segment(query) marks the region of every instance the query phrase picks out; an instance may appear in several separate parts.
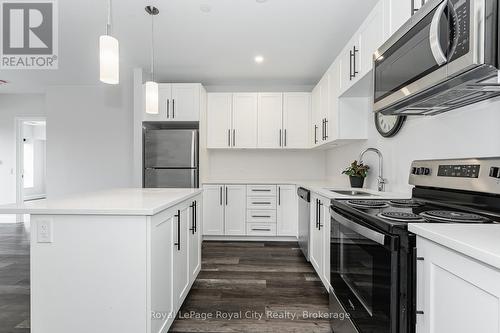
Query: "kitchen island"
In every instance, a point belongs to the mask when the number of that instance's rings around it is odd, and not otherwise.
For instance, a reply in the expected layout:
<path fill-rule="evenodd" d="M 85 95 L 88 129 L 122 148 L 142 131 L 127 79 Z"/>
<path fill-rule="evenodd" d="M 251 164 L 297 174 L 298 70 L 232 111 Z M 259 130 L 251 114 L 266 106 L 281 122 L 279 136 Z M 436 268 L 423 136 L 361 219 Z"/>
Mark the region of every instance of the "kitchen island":
<path fill-rule="evenodd" d="M 107 191 L 69 196 L 58 200 L 44 200 L 19 206 L 13 205 L 0 207 L 0 213 L 11 214 L 31 214 L 31 333 L 142 332 L 167 332 L 201 268 L 201 212 L 202 198 L 200 189 L 116 189 Z"/>

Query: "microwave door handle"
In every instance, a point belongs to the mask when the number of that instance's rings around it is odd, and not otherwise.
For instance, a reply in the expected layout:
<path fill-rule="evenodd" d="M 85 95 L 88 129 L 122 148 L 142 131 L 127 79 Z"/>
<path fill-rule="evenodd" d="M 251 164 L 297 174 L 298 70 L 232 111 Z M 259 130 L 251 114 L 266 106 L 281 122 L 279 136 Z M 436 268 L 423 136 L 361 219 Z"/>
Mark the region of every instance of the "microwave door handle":
<path fill-rule="evenodd" d="M 374 230 L 368 228 L 349 220 L 337 213 L 333 213 L 332 216 L 334 220 L 353 231 L 360 235 L 377 243 L 381 245 L 385 245 L 385 240 L 386 236 L 385 235 Z"/>
<path fill-rule="evenodd" d="M 442 16 L 448 4 L 446 0 L 440 5 L 439 5 L 433 17 L 431 24 L 429 36 L 430 47 L 434 58 L 438 65 L 441 66 L 447 62 L 447 58 L 441 47 L 439 40 L 439 24 Z"/>

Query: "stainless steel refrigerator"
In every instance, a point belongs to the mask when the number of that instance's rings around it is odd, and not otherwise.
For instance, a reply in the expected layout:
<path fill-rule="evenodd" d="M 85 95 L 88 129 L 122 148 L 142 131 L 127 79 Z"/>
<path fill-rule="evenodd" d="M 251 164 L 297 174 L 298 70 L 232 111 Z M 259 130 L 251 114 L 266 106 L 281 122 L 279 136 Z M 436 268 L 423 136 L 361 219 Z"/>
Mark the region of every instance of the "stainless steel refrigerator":
<path fill-rule="evenodd" d="M 144 123 L 143 128 L 143 146 L 144 158 L 143 163 L 144 167 L 143 184 L 145 188 L 197 188 L 199 185 L 199 162 L 198 164 L 199 146 L 198 123 L 180 123 L 176 124 L 162 123 Z"/>

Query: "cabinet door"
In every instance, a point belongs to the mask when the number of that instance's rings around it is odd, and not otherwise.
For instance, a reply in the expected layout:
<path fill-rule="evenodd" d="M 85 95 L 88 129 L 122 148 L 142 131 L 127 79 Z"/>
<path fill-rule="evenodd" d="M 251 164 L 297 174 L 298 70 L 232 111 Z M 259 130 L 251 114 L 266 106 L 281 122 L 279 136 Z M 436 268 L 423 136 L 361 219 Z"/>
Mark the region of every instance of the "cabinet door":
<path fill-rule="evenodd" d="M 230 134 L 232 127 L 231 121 L 232 107 L 232 93 L 209 93 L 208 96 L 207 125 L 207 148 L 231 148 L 231 139 Z"/>
<path fill-rule="evenodd" d="M 389 28 L 389 32 L 386 38 L 388 38 L 393 34 L 408 20 L 409 20 L 412 14 L 412 0 L 385 0 L 385 8 L 384 10 L 386 17 L 385 21 L 389 23 L 388 28 Z M 416 7 L 421 5 L 421 0 L 414 0 Z"/>
<path fill-rule="evenodd" d="M 356 34 L 347 44 L 341 54 L 341 60 L 342 64 L 341 73 L 341 91 L 344 92 L 350 88 L 360 77 L 360 53 L 359 38 L 359 34 Z"/>
<path fill-rule="evenodd" d="M 373 53 L 385 42 L 384 25 L 384 18 L 383 3 L 382 1 L 377 4 L 364 22 L 359 34 L 359 42 L 360 50 L 359 54 L 360 58 L 359 70 L 360 72 L 359 76 L 361 77 L 370 72 L 373 68 Z"/>
<path fill-rule="evenodd" d="M 173 253 L 173 290 L 175 306 L 176 310 L 178 310 L 189 291 L 189 284 L 190 280 L 189 265 L 188 235 L 189 229 L 189 207 L 187 203 L 179 207 L 177 214 L 174 218 L 173 245 L 174 250 Z"/>
<path fill-rule="evenodd" d="M 320 132 L 321 134 L 321 142 L 327 142 L 329 138 L 328 126 L 329 120 L 329 94 L 330 76 L 328 71 L 323 77 L 319 84 L 320 88 L 320 106 L 321 128 Z"/>
<path fill-rule="evenodd" d="M 310 261 L 317 273 L 321 277 L 322 275 L 322 250 L 323 240 L 321 236 L 321 231 L 318 226 L 321 221 L 321 202 L 319 197 L 315 195 L 311 195 L 311 207 L 310 230 L 310 239 L 311 243 L 309 249 L 310 247 Z"/>
<path fill-rule="evenodd" d="M 498 333 L 500 329 L 500 271 L 494 268 L 431 241 L 418 237 L 417 242 L 418 257 L 424 260 L 417 260 L 417 311 L 424 311 L 417 315 L 416 333 L 439 333 L 443 332 L 464 333 L 474 332 L 489 333 Z"/>
<path fill-rule="evenodd" d="M 169 112 L 170 120 L 177 121 L 200 121 L 200 84 L 171 84 L 171 103 Z"/>
<path fill-rule="evenodd" d="M 284 146 L 283 139 L 282 121 L 283 101 L 283 93 L 259 93 L 258 96 L 258 148 L 279 148 Z"/>
<path fill-rule="evenodd" d="M 330 237 L 331 225 L 329 207 L 330 207 L 329 200 L 325 198 L 321 198 L 322 205 L 321 206 L 322 211 L 321 216 L 321 225 L 320 230 L 322 241 L 322 261 L 321 274 L 320 276 L 324 285 L 327 290 L 330 290 Z"/>
<path fill-rule="evenodd" d="M 231 139 L 232 137 L 232 146 L 238 148 L 257 148 L 257 121 L 258 95 L 255 93 L 237 93 L 233 95 L 233 129 Z"/>
<path fill-rule="evenodd" d="M 246 185 L 226 185 L 224 193 L 225 207 L 225 235 L 244 236 L 246 233 Z"/>
<path fill-rule="evenodd" d="M 205 185 L 203 188 L 203 225 L 202 229 L 203 231 L 203 235 L 224 235 L 224 204 L 223 197 L 224 185 Z"/>
<path fill-rule="evenodd" d="M 311 122 L 311 93 L 285 93 L 283 96 L 284 103 L 283 108 L 283 146 L 286 148 L 309 148 L 309 139 L 310 137 L 308 124 Z"/>
<path fill-rule="evenodd" d="M 202 203 L 199 196 L 191 202 L 189 213 L 190 213 L 189 219 L 190 223 L 189 228 L 189 266 L 190 282 L 193 282 L 196 278 L 201 268 L 201 229 L 202 231 L 201 216 Z"/>
<path fill-rule="evenodd" d="M 339 138 L 339 130 L 340 132 L 339 123 L 340 118 L 339 115 L 340 110 L 339 106 L 340 84 L 341 79 L 340 75 L 341 71 L 341 62 L 340 58 L 338 58 L 332 65 L 329 70 L 330 81 L 329 88 L 329 112 L 327 126 L 326 125 L 327 130 L 328 140 L 333 142 Z"/>
<path fill-rule="evenodd" d="M 312 90 L 312 113 L 311 117 L 312 121 L 312 125 L 311 129 L 312 135 L 312 147 L 319 145 L 321 143 L 322 127 L 322 123 L 320 109 L 320 97 L 321 97 L 319 84 Z"/>
<path fill-rule="evenodd" d="M 175 313 L 175 305 L 173 301 L 172 288 L 173 284 L 172 267 L 172 255 L 174 250 L 173 245 L 173 227 L 176 222 L 173 215 L 167 217 L 158 223 L 154 222 L 151 228 L 151 305 L 152 311 L 159 312 L 167 314 L 171 313 Z M 173 321 L 173 318 L 166 318 L 161 320 L 157 319 L 151 320 L 151 332 L 156 333 L 160 333 L 163 326 L 168 326 L 168 321 Z"/>
<path fill-rule="evenodd" d="M 298 205 L 296 189 L 295 185 L 278 185 L 277 202 L 277 236 L 290 236 L 297 237 L 298 229 Z"/>

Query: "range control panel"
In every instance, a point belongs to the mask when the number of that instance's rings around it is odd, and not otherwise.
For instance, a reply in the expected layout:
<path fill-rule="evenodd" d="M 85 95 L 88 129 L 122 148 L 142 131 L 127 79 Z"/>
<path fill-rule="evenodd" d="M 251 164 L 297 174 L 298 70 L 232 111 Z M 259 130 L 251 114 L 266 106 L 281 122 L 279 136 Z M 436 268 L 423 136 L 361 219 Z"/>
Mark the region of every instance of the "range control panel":
<path fill-rule="evenodd" d="M 471 178 L 478 178 L 480 170 L 480 165 L 474 164 L 476 165 L 440 165 L 438 169 L 438 176 L 443 177 L 448 177 Z"/>
<path fill-rule="evenodd" d="M 413 162 L 411 166 L 409 178 L 409 184 L 417 186 L 439 188 L 443 188 L 486 193 L 500 195 L 500 157 L 492 157 L 488 158 L 453 159 L 441 160 L 418 160 Z"/>

